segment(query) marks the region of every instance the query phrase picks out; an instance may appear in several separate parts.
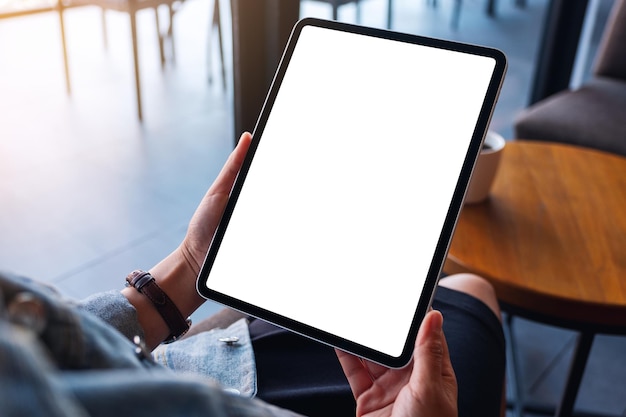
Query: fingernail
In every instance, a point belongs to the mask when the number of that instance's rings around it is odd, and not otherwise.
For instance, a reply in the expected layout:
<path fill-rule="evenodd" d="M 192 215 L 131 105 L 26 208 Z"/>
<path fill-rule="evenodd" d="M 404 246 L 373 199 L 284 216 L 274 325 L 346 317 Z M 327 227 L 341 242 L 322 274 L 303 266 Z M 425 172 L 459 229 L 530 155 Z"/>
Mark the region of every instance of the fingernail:
<path fill-rule="evenodd" d="M 434 309 L 436 318 L 433 320 L 435 321 L 434 326 L 435 330 L 439 332 L 442 331 L 443 321 L 443 314 L 439 311 Z"/>

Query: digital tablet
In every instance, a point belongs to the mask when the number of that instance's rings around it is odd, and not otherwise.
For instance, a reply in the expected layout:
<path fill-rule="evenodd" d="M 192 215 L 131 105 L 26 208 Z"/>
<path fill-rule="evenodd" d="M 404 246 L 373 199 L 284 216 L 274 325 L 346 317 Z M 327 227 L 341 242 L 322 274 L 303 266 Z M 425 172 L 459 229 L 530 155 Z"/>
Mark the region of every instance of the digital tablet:
<path fill-rule="evenodd" d="M 494 49 L 315 19 L 304 19 L 296 23 L 253 133 L 253 140 L 200 273 L 197 284 L 200 295 L 340 349 L 390 367 L 403 367 L 411 358 L 418 328 L 430 305 L 474 165 L 496 101 L 506 69 L 506 56 Z"/>

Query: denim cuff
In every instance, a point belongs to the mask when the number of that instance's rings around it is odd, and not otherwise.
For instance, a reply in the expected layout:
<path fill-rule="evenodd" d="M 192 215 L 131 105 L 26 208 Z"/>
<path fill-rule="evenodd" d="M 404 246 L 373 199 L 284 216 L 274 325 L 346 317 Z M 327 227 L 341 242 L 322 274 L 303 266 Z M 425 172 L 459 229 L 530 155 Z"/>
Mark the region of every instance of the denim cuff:
<path fill-rule="evenodd" d="M 134 307 L 120 291 L 113 290 L 92 295 L 81 301 L 78 307 L 82 310 L 93 314 L 115 328 L 130 340 L 137 335 L 144 339 L 144 332 L 139 323 L 137 313 Z"/>

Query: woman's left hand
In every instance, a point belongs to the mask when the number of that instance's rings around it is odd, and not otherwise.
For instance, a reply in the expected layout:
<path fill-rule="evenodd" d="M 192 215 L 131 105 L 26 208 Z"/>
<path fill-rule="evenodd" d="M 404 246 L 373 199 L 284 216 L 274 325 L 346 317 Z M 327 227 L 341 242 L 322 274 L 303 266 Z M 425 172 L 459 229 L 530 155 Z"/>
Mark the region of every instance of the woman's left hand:
<path fill-rule="evenodd" d="M 186 236 L 180 248 L 196 277 L 204 261 L 207 251 L 224 211 L 233 185 L 242 165 L 251 141 L 250 133 L 243 133 L 235 149 L 231 154 L 218 176 L 202 200 L 191 219 Z"/>
<path fill-rule="evenodd" d="M 184 317 L 188 317 L 205 301 L 198 293 L 196 287 L 196 280 L 214 234 L 223 214 L 233 185 L 250 145 L 251 137 L 250 133 L 244 133 L 235 149 L 231 154 L 215 181 L 203 198 L 191 220 L 185 238 L 178 248 L 152 268 L 150 272 L 158 284 L 174 303 Z M 132 288 L 125 288 L 122 292 L 136 309 L 139 321 L 144 331 L 147 346 L 151 349 L 158 345 L 169 335 L 170 331 L 166 324 L 149 300 Z"/>

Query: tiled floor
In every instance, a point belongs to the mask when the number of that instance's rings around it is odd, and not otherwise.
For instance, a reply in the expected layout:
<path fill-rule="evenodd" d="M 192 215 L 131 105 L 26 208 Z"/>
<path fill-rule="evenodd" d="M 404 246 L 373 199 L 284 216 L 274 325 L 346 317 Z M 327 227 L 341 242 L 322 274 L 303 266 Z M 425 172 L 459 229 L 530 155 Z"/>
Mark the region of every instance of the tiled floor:
<path fill-rule="evenodd" d="M 176 18 L 176 63 L 160 68 L 153 17 L 148 11 L 139 14 L 141 75 L 143 86 L 144 124 L 137 123 L 130 46 L 130 30 L 127 17 L 113 12 L 108 15 L 109 50 L 104 49 L 98 9 L 86 8 L 67 11 L 67 28 L 72 84 L 72 96 L 66 95 L 57 16 L 52 13 L 0 21 L 0 234 L 0 267 L 50 282 L 72 297 L 82 297 L 95 291 L 120 288 L 127 272 L 135 268 L 149 268 L 176 246 L 184 234 L 186 223 L 228 154 L 233 142 L 231 84 L 223 91 L 217 70 L 215 83 L 209 85 L 206 50 L 212 0 L 188 0 Z M 394 30 L 500 47 L 509 56 L 509 71 L 491 128 L 512 139 L 511 123 L 515 113 L 525 106 L 546 0 L 529 0 L 526 10 L 515 8 L 512 1 L 500 1 L 496 20 L 485 17 L 483 2 L 468 0 L 463 3 L 459 30 L 450 30 L 452 1 L 440 1 L 437 8 L 426 6 L 426 1 L 394 0 Z M 554 404 L 561 390 L 574 334 L 518 319 L 514 328 L 522 366 L 523 387 L 529 401 Z M 603 336 L 596 341 L 578 402 L 578 409 L 612 415 L 624 415 L 626 401 L 622 395 L 626 371 L 626 338 Z M 362 5 L 362 24 L 385 27 L 387 0 L 363 0 Z M 301 13 L 330 19 L 330 7 L 324 4 L 306 0 Z M 354 22 L 354 6 L 348 5 L 340 9 L 339 19 Z M 209 314 L 220 307 L 209 303 L 198 312 L 196 318 Z M 222 12 L 227 23 L 228 8 L 223 1 Z M 213 56 L 213 70 L 220 62 Z"/>

